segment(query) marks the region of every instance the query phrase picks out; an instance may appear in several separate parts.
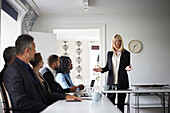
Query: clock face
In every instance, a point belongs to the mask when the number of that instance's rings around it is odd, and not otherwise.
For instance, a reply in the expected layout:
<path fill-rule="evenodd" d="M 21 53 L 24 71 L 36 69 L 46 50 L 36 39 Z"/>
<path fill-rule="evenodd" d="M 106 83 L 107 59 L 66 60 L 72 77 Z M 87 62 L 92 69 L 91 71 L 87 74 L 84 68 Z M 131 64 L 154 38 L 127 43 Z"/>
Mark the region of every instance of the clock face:
<path fill-rule="evenodd" d="M 136 53 L 140 51 L 142 47 L 142 45 L 140 41 L 137 40 L 133 40 L 129 42 L 128 46 L 130 51 L 134 53 Z"/>

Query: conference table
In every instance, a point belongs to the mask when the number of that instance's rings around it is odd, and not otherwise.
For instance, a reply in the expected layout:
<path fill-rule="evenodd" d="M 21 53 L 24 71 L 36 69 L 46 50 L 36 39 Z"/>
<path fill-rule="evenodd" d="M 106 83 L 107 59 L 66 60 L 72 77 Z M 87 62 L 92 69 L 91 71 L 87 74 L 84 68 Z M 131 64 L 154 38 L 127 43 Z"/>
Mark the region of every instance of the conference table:
<path fill-rule="evenodd" d="M 163 113 L 167 113 L 165 111 L 165 102 L 166 104 L 165 99 L 166 101 L 165 97 L 165 93 L 169 94 L 168 95 L 168 101 L 167 99 L 168 105 L 168 113 L 170 113 L 170 100 L 169 96 L 170 92 L 170 89 L 166 89 L 162 88 L 163 89 L 144 89 L 146 90 L 142 89 L 138 89 L 132 90 L 131 89 L 125 90 L 115 90 L 103 91 L 103 94 L 104 92 L 107 96 L 108 93 L 117 93 L 115 94 L 120 93 L 126 93 L 128 94 L 127 107 L 127 112 L 130 113 L 130 94 L 131 94 L 133 93 L 138 95 L 144 93 L 152 93 L 158 96 L 159 98 L 160 96 L 160 98 L 163 102 L 163 108 L 162 106 L 163 110 Z M 137 103 L 136 104 L 138 109 L 138 113 L 139 113 L 139 95 L 137 101 Z M 160 92 L 161 94 L 161 95 L 159 94 Z"/>
<path fill-rule="evenodd" d="M 40 113 L 122 113 L 116 106 L 112 104 L 110 100 L 103 95 L 102 94 L 101 100 L 98 102 L 93 102 L 92 100 L 88 99 L 83 100 L 80 102 L 66 102 L 66 100 L 61 100 L 56 102 L 49 106 L 44 110 Z"/>

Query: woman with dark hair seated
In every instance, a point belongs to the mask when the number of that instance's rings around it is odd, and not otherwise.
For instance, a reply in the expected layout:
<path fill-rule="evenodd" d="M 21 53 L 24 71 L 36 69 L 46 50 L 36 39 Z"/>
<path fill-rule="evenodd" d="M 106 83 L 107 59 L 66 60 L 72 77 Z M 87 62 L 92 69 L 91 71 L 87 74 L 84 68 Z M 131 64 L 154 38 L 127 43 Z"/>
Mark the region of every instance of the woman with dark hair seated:
<path fill-rule="evenodd" d="M 32 64 L 33 69 L 36 74 L 38 78 L 41 82 L 45 90 L 50 92 L 50 89 L 48 84 L 44 78 L 39 71 L 43 66 L 44 62 L 42 58 L 41 53 L 36 53 L 34 56 L 34 60 L 32 61 L 30 61 L 31 66 Z"/>
<path fill-rule="evenodd" d="M 57 74 L 55 78 L 56 82 L 60 84 L 61 85 L 63 89 L 69 88 L 73 86 L 74 86 L 74 85 L 69 74 L 71 69 L 73 68 L 71 59 L 69 57 L 65 56 L 61 56 L 60 59 L 60 67 Z M 84 85 L 81 84 L 77 86 L 78 89 L 76 90 L 80 89 L 78 90 L 83 90 L 84 89 Z"/>
<path fill-rule="evenodd" d="M 45 90 L 50 92 L 54 92 L 50 90 L 50 87 L 48 83 L 45 79 L 41 74 L 39 71 L 43 66 L 44 62 L 42 57 L 41 54 L 42 53 L 36 53 L 34 56 L 34 61 L 30 61 L 30 63 L 32 66 L 34 71 L 38 77 L 44 87 Z M 60 93 L 64 93 L 75 92 L 76 91 L 76 87 L 74 88 L 75 87 L 63 89 L 58 83 L 57 85 L 57 91 L 56 92 Z"/>

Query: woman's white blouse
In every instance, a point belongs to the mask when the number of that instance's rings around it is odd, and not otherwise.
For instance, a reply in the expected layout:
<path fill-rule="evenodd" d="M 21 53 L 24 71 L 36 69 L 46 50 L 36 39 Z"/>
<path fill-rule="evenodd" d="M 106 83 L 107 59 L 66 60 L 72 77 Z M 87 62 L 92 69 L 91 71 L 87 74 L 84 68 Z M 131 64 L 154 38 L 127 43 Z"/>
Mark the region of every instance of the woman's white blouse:
<path fill-rule="evenodd" d="M 120 50 L 116 56 L 116 54 L 114 51 L 112 58 L 113 71 L 113 75 L 114 79 L 113 84 L 118 84 L 118 73 L 120 61 L 120 58 L 122 53 Z"/>

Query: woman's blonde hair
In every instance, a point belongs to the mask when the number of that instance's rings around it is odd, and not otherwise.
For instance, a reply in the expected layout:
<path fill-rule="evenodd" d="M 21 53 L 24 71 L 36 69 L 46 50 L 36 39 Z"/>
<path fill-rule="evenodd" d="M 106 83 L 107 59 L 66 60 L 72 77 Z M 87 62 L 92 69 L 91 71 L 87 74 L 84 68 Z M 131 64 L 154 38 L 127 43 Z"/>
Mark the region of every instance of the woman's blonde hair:
<path fill-rule="evenodd" d="M 124 49 L 123 41 L 121 36 L 118 34 L 117 34 L 111 39 L 113 40 L 114 39 L 118 39 L 121 43 L 119 51 L 123 51 Z M 112 44 L 112 50 L 115 50 L 113 43 Z"/>

